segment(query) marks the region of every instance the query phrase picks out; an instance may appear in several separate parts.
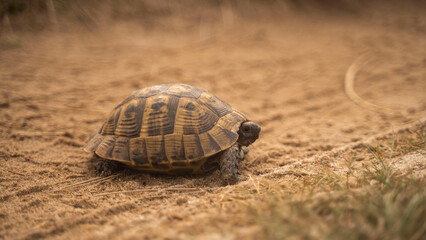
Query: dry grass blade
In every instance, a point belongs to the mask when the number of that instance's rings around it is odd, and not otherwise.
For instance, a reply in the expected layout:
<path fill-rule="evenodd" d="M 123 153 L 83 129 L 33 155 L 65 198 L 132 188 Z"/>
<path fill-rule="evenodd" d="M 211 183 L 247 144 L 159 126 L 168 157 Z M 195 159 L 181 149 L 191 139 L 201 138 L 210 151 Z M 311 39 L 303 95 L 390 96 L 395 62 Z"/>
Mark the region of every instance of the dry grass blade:
<path fill-rule="evenodd" d="M 56 190 L 61 190 L 74 187 L 88 185 L 105 182 L 106 181 L 114 178 L 118 176 L 118 174 L 114 174 L 116 175 L 113 175 L 105 177 L 99 177 L 92 179 L 87 180 L 72 184 L 64 186 Z"/>
<path fill-rule="evenodd" d="M 66 132 L 36 132 L 18 131 L 14 131 L 12 134 L 15 136 L 29 137 L 33 137 L 50 136 L 62 136 L 66 135 Z"/>
<path fill-rule="evenodd" d="M 250 174 L 249 175 L 250 181 L 251 181 L 253 185 L 256 189 L 257 193 L 260 194 L 260 188 L 258 182 L 257 185 L 254 181 L 254 180 Z"/>
<path fill-rule="evenodd" d="M 162 189 L 138 189 L 134 190 L 127 190 L 121 191 L 107 192 L 95 194 L 92 195 L 96 196 L 102 196 L 106 195 L 121 194 L 133 193 L 144 192 L 158 192 Z"/>
<path fill-rule="evenodd" d="M 235 19 L 231 3 L 229 2 L 231 1 L 222 1 L 220 5 L 220 9 L 222 18 L 222 22 L 224 26 L 225 29 L 232 29 L 234 24 L 234 19 Z"/>
<path fill-rule="evenodd" d="M 363 54 L 356 59 L 348 69 L 345 76 L 344 83 L 345 92 L 348 97 L 355 103 L 359 105 L 364 108 L 377 112 L 381 113 L 398 114 L 401 116 L 402 112 L 397 110 L 377 105 L 369 102 L 363 99 L 355 92 L 354 88 L 355 80 L 356 76 L 361 69 L 366 65 L 371 62 L 371 54 Z"/>
<path fill-rule="evenodd" d="M 59 190 L 63 189 L 68 188 L 79 185 L 92 182 L 103 178 L 104 177 L 98 177 L 91 179 L 82 181 L 77 183 L 75 183 L 68 185 L 62 187 L 57 190 Z"/>
<path fill-rule="evenodd" d="M 27 176 L 24 174 L 20 173 L 9 170 L 5 170 L 13 174 L 19 175 L 22 176 Z"/>
<path fill-rule="evenodd" d="M 198 188 L 168 188 L 164 190 L 167 191 L 171 191 L 184 192 L 188 192 L 203 191 L 202 189 Z"/>
<path fill-rule="evenodd" d="M 159 189 L 148 188 L 144 189 L 126 190 L 122 191 L 106 192 L 104 193 L 94 194 L 94 196 L 99 196 L 115 194 L 125 194 L 129 193 L 148 192 L 160 192 L 171 191 L 184 192 L 201 191 L 201 189 L 197 188 L 171 188 Z"/>
<path fill-rule="evenodd" d="M 44 103 L 42 103 L 43 108 L 39 108 L 41 109 L 52 110 L 58 110 L 64 112 L 73 112 L 77 111 L 86 112 L 106 114 L 108 112 L 100 109 L 86 108 L 81 107 L 69 106 L 62 107 L 55 105 Z M 32 106 L 32 104 L 27 104 L 27 106 Z"/>
<path fill-rule="evenodd" d="M 166 191 L 198 191 L 201 189 L 197 188 L 185 188 L 179 187 L 181 188 L 169 188 L 163 189 Z"/>

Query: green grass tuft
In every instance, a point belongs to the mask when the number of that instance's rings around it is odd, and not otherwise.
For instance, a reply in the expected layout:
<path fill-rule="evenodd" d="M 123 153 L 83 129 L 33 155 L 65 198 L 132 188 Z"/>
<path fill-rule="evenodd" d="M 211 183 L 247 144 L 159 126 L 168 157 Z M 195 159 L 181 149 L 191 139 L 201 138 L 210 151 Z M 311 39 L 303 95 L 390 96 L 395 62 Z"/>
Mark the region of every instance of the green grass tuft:
<path fill-rule="evenodd" d="M 426 137 L 423 126 L 417 131 L 412 133 L 407 137 L 394 138 L 376 145 L 366 147 L 373 159 L 359 168 L 355 168 L 355 156 L 348 161 L 346 176 L 341 176 L 331 171 L 323 173 L 321 177 L 311 177 L 303 182 L 307 185 L 302 188 L 310 190 L 294 194 L 287 194 L 283 191 L 276 191 L 272 193 L 266 193 L 253 203 L 249 208 L 249 218 L 261 226 L 261 231 L 259 237 L 266 239 L 399 239 L 409 239 L 413 240 L 422 239 L 426 236 L 426 191 L 424 179 L 416 179 L 398 174 L 398 169 L 393 169 L 392 160 L 395 156 L 400 156 L 411 151 L 424 150 Z M 350 184 L 351 179 L 355 179 L 357 184 Z"/>

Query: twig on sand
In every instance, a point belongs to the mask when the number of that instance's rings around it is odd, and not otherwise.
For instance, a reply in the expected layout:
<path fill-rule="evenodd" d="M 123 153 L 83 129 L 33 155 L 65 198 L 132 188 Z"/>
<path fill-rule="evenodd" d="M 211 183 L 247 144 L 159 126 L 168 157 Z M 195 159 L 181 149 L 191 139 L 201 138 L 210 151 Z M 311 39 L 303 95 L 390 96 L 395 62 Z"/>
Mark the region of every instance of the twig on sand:
<path fill-rule="evenodd" d="M 383 113 L 396 114 L 400 115 L 403 113 L 395 109 L 385 107 L 374 104 L 367 101 L 361 98 L 354 90 L 355 79 L 358 72 L 366 65 L 371 62 L 371 54 L 363 54 L 356 59 L 348 69 L 345 76 L 344 83 L 345 92 L 348 97 L 354 102 L 364 108 L 368 109 L 372 111 Z"/>

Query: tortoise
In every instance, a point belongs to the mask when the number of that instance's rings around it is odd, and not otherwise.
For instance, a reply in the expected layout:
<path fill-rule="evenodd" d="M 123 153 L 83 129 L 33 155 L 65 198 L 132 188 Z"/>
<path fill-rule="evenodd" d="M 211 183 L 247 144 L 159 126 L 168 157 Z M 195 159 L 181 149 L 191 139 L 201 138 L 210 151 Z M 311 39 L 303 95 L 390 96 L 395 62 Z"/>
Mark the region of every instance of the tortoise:
<path fill-rule="evenodd" d="M 165 84 L 156 85 L 134 91 L 132 95 L 115 107 L 98 131 L 94 132 L 84 147 L 84 151 L 93 152 L 105 162 L 118 161 L 136 169 L 148 172 L 175 174 L 195 174 L 208 172 L 218 168 L 225 183 L 232 184 L 238 182 L 238 163 L 248 151 L 247 146 L 255 142 L 259 135 L 261 129 L 259 125 L 249 120 L 246 116 L 212 94 L 200 88 L 184 84 Z M 103 168 L 98 166 L 98 170 Z"/>

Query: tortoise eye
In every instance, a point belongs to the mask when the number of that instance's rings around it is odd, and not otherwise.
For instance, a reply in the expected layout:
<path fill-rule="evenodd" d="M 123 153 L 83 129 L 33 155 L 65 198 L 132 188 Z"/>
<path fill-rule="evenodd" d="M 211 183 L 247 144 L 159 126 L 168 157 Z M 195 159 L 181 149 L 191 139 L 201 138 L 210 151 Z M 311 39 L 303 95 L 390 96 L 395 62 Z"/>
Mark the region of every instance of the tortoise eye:
<path fill-rule="evenodd" d="M 250 129 L 250 127 L 248 126 L 243 126 L 242 128 L 243 132 L 248 132 Z"/>

